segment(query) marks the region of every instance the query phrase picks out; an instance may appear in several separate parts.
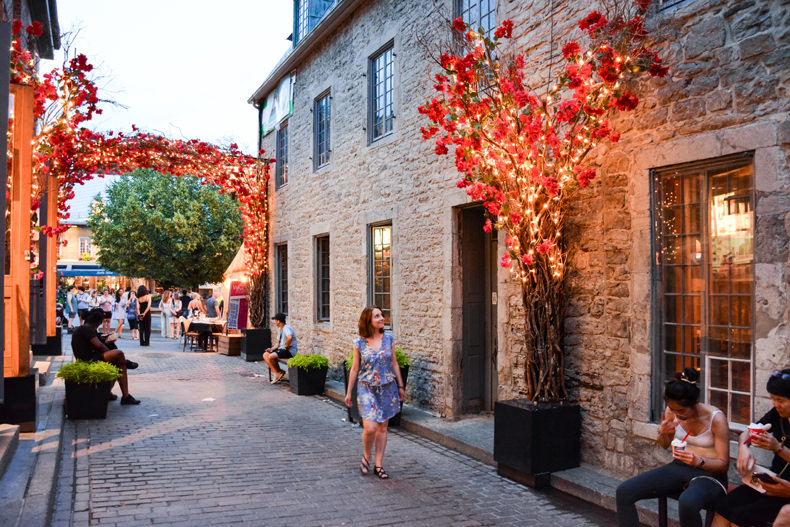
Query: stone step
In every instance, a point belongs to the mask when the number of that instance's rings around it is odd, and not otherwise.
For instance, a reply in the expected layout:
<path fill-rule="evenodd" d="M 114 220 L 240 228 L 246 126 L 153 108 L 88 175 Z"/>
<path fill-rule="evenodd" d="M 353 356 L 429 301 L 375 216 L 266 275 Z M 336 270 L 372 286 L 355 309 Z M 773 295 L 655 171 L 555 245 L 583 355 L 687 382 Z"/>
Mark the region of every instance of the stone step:
<path fill-rule="evenodd" d="M 50 375 L 51 360 L 36 360 L 33 364 L 32 368 L 37 370 L 38 376 L 38 380 L 39 386 L 45 386 L 49 382 L 51 373 Z"/>
<path fill-rule="evenodd" d="M 20 427 L 18 425 L 4 424 L 0 424 L 0 477 L 1 479 L 15 452 L 19 442 L 19 431 Z"/>

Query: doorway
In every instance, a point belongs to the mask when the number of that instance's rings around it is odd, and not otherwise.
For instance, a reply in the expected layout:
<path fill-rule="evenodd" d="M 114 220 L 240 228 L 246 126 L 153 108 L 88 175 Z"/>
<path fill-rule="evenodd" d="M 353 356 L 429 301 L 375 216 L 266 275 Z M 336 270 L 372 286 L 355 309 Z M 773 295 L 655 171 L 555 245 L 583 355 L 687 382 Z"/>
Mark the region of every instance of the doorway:
<path fill-rule="evenodd" d="M 460 258 L 462 281 L 462 353 L 461 362 L 462 384 L 462 413 L 475 413 L 492 411 L 496 400 L 497 374 L 496 366 L 497 344 L 496 310 L 497 306 L 497 269 L 496 265 L 497 245 L 496 230 L 489 233 L 482 231 L 485 219 L 483 206 L 460 209 Z"/>

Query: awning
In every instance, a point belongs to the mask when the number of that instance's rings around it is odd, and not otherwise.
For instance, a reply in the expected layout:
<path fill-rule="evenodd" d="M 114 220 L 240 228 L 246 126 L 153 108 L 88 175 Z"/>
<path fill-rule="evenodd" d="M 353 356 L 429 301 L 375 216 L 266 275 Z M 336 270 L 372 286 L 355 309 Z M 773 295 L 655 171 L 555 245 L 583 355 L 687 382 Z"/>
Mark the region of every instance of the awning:
<path fill-rule="evenodd" d="M 58 277 L 79 277 L 102 276 L 119 276 L 119 275 L 94 264 L 57 264 L 57 273 Z"/>

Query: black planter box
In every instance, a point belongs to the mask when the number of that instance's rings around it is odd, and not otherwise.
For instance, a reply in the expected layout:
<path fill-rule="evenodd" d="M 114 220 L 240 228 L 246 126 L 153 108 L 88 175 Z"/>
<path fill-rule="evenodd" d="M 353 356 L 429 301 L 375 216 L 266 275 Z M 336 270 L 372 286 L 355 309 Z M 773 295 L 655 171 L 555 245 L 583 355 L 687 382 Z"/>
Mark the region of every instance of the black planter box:
<path fill-rule="evenodd" d="M 111 389 L 114 384 L 114 381 L 95 384 L 80 384 L 69 381 L 65 381 L 66 390 L 65 407 L 65 411 L 69 419 L 102 419 L 106 418 L 107 410 L 107 406 Z"/>
<path fill-rule="evenodd" d="M 352 389 L 351 400 L 351 407 L 347 407 L 347 414 L 349 422 L 354 423 L 358 423 L 361 427 L 362 421 L 358 406 L 357 397 L 357 386 L 356 382 Z M 399 412 L 389 420 L 388 426 L 400 427 L 402 412 Z M 400 368 L 402 380 L 405 387 L 406 385 L 408 376 L 409 366 L 407 366 Z M 349 375 L 350 371 L 345 368 L 345 364 L 343 364 L 344 378 L 344 385 L 347 393 L 348 389 Z M 402 410 L 403 403 L 401 400 L 400 405 Z"/>
<path fill-rule="evenodd" d="M 288 367 L 288 374 L 290 391 L 298 395 L 320 395 L 324 393 L 326 379 L 328 367 L 307 370 L 293 367 Z"/>
<path fill-rule="evenodd" d="M 42 355 L 51 356 L 62 355 L 62 330 L 61 326 L 56 326 L 56 335 L 51 337 L 47 337 L 46 344 L 32 344 L 32 350 L 34 355 Z"/>
<path fill-rule="evenodd" d="M 4 403 L 0 405 L 0 423 L 16 424 L 20 426 L 20 432 L 36 432 L 38 370 L 34 368 L 30 375 L 19 377 L 4 377 Z"/>
<path fill-rule="evenodd" d="M 542 403 L 537 405 L 526 399 L 495 402 L 495 416 L 494 459 L 500 466 L 500 473 L 513 479 L 511 469 L 532 477 L 542 475 L 579 466 L 580 460 L 581 432 L 581 417 L 579 405 Z M 541 478 L 547 481 L 547 477 Z"/>
<path fill-rule="evenodd" d="M 271 330 L 267 328 L 253 328 L 242 330 L 242 332 L 245 336 L 242 340 L 240 355 L 244 360 L 249 362 L 256 361 L 262 361 L 265 350 L 272 347 Z"/>

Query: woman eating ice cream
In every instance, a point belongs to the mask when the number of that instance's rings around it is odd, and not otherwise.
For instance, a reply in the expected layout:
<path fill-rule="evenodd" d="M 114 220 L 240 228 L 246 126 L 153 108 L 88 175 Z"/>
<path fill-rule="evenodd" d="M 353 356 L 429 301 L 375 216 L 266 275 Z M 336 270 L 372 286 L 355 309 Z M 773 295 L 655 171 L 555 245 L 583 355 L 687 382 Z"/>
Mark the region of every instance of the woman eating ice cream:
<path fill-rule="evenodd" d="M 678 507 L 681 527 L 696 527 L 702 525 L 700 511 L 711 506 L 726 493 L 727 477 L 729 458 L 729 432 L 726 417 L 719 409 L 699 402 L 698 371 L 687 367 L 666 385 L 664 397 L 667 406 L 658 430 L 657 441 L 662 448 L 673 448 L 673 462 L 641 474 L 622 483 L 616 492 L 618 523 L 620 527 L 639 527 L 639 522 L 635 504 L 639 500 L 679 494 Z"/>

